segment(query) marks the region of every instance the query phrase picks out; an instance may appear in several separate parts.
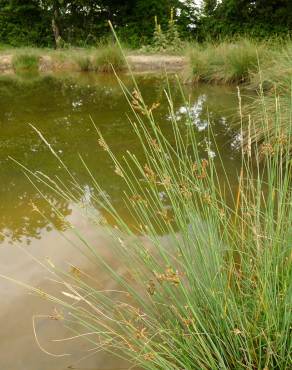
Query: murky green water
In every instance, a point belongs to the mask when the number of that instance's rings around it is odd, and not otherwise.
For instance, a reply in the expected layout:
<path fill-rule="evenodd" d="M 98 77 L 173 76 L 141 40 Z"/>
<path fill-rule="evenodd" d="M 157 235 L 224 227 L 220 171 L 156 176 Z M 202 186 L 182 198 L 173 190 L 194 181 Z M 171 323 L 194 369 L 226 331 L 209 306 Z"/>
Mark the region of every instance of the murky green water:
<path fill-rule="evenodd" d="M 92 189 L 89 179 L 77 156 L 80 153 L 101 184 L 116 207 L 127 217 L 121 198 L 122 180 L 114 172 L 114 168 L 106 153 L 98 145 L 91 120 L 93 120 L 114 152 L 120 157 L 128 150 L 134 152 L 138 157 L 142 155 L 136 138 L 125 115 L 130 112 L 125 99 L 114 77 L 107 75 L 81 74 L 77 75 L 54 77 L 49 76 L 21 81 L 17 78 L 1 78 L 0 84 L 0 272 L 31 284 L 45 287 L 50 284 L 45 279 L 41 268 L 24 253 L 18 250 L 16 246 L 25 246 L 27 251 L 40 259 L 48 255 L 60 261 L 75 260 L 80 264 L 87 264 L 72 252 L 57 232 L 65 227 L 56 220 L 49 224 L 38 212 L 33 211 L 33 203 L 47 215 L 51 213 L 46 203 L 25 177 L 19 167 L 8 157 L 13 157 L 32 170 L 63 176 L 63 171 L 49 150 L 28 124 L 31 123 L 41 131 L 73 173 L 77 175 L 84 190 L 83 197 L 90 197 Z M 20 288 L 8 282 L 0 281 L 1 306 L 0 311 L 1 330 L 0 335 L 0 368 L 7 370 L 56 370 L 73 363 L 79 357 L 86 355 L 86 350 L 78 343 L 71 343 L 67 350 L 75 353 L 75 357 L 68 359 L 50 357 L 40 351 L 35 342 L 31 327 L 31 318 L 33 313 L 46 312 L 47 306 L 35 298 L 29 296 Z M 211 86 L 183 86 L 184 93 L 190 102 L 190 112 L 192 119 L 192 126 L 202 144 L 202 156 L 206 155 L 206 145 L 208 126 L 208 117 L 227 170 L 231 175 L 237 171 L 239 157 L 230 127 L 237 108 L 237 100 L 235 88 L 230 88 Z M 164 90 L 167 86 L 165 80 L 159 77 L 140 76 L 138 80 L 143 95 L 148 103 L 157 102 L 162 103 L 155 113 L 157 122 L 162 126 L 166 135 L 171 138 L 171 128 Z M 108 240 L 101 230 L 93 230 L 75 215 L 74 204 L 70 204 L 51 193 L 50 198 L 57 208 L 91 237 L 103 249 Z M 49 327 L 48 322 L 40 322 L 38 326 L 41 343 L 51 351 L 58 353 L 62 349 L 48 340 L 64 335 L 64 331 L 55 323 Z M 97 355 L 78 364 L 78 368 L 106 369 L 120 367 L 120 363 L 116 364 L 102 355 Z M 176 82 L 170 81 L 176 114 L 182 127 L 184 128 L 187 110 Z M 217 157 L 216 149 L 211 143 L 209 155 Z M 125 83 L 131 88 L 131 80 L 124 76 Z"/>

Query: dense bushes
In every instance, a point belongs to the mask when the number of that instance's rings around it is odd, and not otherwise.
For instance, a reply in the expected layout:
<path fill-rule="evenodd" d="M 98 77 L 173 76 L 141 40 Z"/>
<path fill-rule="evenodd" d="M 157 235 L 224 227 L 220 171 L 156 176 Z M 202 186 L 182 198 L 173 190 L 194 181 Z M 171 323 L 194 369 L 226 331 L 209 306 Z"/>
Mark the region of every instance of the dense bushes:
<path fill-rule="evenodd" d="M 38 46 L 47 46 L 53 44 L 53 36 L 51 30 L 51 26 L 49 17 L 41 8 L 36 5 L 36 1 L 29 1 L 27 5 L 22 3 L 24 2 L 6 1 L 1 0 L 0 3 L 0 40 L 1 44 L 7 44 L 13 46 L 27 46 L 31 45 Z"/>
<path fill-rule="evenodd" d="M 61 46 L 73 45 L 80 46 L 94 45 L 101 39 L 108 37 L 109 33 L 108 20 L 114 25 L 121 40 L 134 48 L 152 43 L 155 15 L 162 29 L 166 29 L 171 9 L 175 9 L 175 24 L 183 39 L 195 39 L 199 41 L 205 41 L 209 39 L 219 39 L 241 35 L 259 38 L 265 38 L 274 35 L 288 36 L 292 28 L 292 2 L 288 0 L 224 0 L 220 2 L 216 0 L 203 0 L 205 5 L 199 10 L 193 1 L 171 0 L 132 0 L 122 3 L 115 0 L 85 0 L 81 2 L 76 0 L 29 0 L 24 2 L 20 0 L 0 0 L 0 43 L 15 46 L 51 46 L 58 44 L 57 39 L 60 35 Z M 53 32 L 52 24 L 54 24 L 57 32 Z"/>
<path fill-rule="evenodd" d="M 115 0 L 85 0 L 81 2 L 76 0 L 29 0 L 25 2 L 18 0 L 0 0 L 0 43 L 15 46 L 53 46 L 56 42 L 57 36 L 61 37 L 63 46 L 70 45 L 85 46 L 94 44 L 101 39 L 109 35 L 108 19 L 113 23 L 121 40 L 125 42 L 132 47 L 139 47 L 150 43 L 153 37 L 154 21 L 155 15 L 163 30 L 167 28 L 171 8 L 175 9 L 176 25 L 181 36 L 185 39 L 195 38 L 199 41 L 222 38 L 238 35 L 247 35 L 259 38 L 269 37 L 276 34 L 286 36 L 292 28 L 292 3 L 288 0 L 224 0 L 220 2 L 216 0 L 204 0 L 205 5 L 199 10 L 193 1 L 169 0 L 132 0 L 120 3 Z M 52 23 L 57 27 L 57 35 L 53 33 Z"/>
<path fill-rule="evenodd" d="M 133 0 L 122 3 L 112 0 L 105 0 L 95 1 L 87 0 L 82 2 L 73 0 L 47 0 L 43 1 L 31 0 L 24 2 L 20 0 L 0 0 L 0 43 L 16 46 L 28 45 L 33 46 L 46 46 L 55 44 L 52 22 L 54 22 L 63 41 L 63 45 L 74 45 L 81 46 L 94 45 L 101 39 L 108 36 L 110 32 L 107 21 L 111 20 L 118 32 L 120 37 L 133 47 L 148 43 L 153 35 L 154 19 L 156 15 L 163 26 L 167 24 L 171 8 L 186 8 L 177 0 Z M 187 18 L 185 10 L 179 22 L 181 30 L 186 29 Z"/>

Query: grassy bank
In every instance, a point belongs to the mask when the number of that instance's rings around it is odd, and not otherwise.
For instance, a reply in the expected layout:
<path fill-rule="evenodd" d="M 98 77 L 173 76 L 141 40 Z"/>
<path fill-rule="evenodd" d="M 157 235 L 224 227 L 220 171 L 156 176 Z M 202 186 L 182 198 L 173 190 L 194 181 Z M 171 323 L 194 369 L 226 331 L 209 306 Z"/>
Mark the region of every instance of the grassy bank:
<path fill-rule="evenodd" d="M 261 80 L 265 90 L 269 89 L 275 85 L 281 86 L 289 81 L 292 74 L 290 64 L 292 49 L 291 43 L 280 40 L 278 44 L 276 41 L 258 42 L 246 39 L 241 39 L 237 41 L 226 41 L 219 43 L 205 43 L 201 44 L 184 42 L 184 46 L 177 51 L 175 55 L 184 56 L 188 63 L 188 69 L 185 73 L 186 80 L 190 82 L 225 83 L 248 83 L 250 87 L 257 88 Z M 31 68 L 33 59 L 33 64 L 43 56 L 49 56 L 57 62 L 77 64 L 81 70 L 106 70 L 110 62 L 119 69 L 124 66 L 120 51 L 114 43 L 109 44 L 102 44 L 94 48 L 72 48 L 55 50 L 51 49 L 18 48 L 2 49 L 0 55 L 12 55 L 14 60 L 13 65 L 17 66 L 17 59 L 21 60 L 21 67 Z M 166 49 L 162 52 L 156 52 L 151 49 L 131 50 L 127 54 L 144 55 L 173 55 L 173 49 Z M 260 67 L 261 75 L 258 73 Z"/>
<path fill-rule="evenodd" d="M 72 328 L 74 338 L 80 336 L 98 350 L 105 350 L 127 359 L 144 369 L 288 369 L 291 363 L 291 272 L 292 213 L 291 166 L 288 150 L 292 135 L 283 141 L 279 131 L 279 114 L 262 116 L 265 147 L 251 146 L 250 142 L 242 156 L 242 165 L 233 175 L 239 181 L 235 192 L 231 189 L 228 176 L 218 181 L 218 170 L 212 157 L 202 156 L 192 124 L 186 135 L 172 111 L 171 91 L 167 92 L 173 137 L 167 140 L 155 122 L 155 104 L 147 108 L 137 86 L 131 94 L 119 81 L 132 110 L 131 123 L 145 155 L 145 161 L 141 162 L 130 152 L 119 162 L 97 129 L 98 144 L 111 157 L 115 174 L 124 179 L 127 190 L 124 195 L 125 204 L 137 222 L 137 229 L 128 226 L 113 206 L 94 175 L 82 160 L 93 190 L 89 209 L 79 208 L 84 218 L 90 216 L 94 223 L 106 228 L 113 241 L 113 252 L 123 268 L 118 270 L 102 257 L 93 245 L 72 226 L 74 232 L 79 238 L 80 246 L 96 266 L 96 270 L 104 269 L 115 284 L 115 289 L 96 288 L 96 278 L 75 267 L 69 273 L 60 271 L 50 262 L 50 267 L 65 299 L 55 298 L 36 289 L 41 296 L 64 308 L 64 314 L 55 311 L 53 318 Z M 51 181 L 41 174 L 27 172 L 32 180 L 54 189 L 63 199 L 75 203 L 83 193 L 77 177 L 66 167 L 57 153 L 50 147 L 53 154 L 69 176 L 68 184 L 56 178 Z M 101 209 L 114 220 L 115 228 L 110 227 L 94 208 Z M 277 133 L 276 140 L 271 142 L 267 124 L 272 125 Z M 224 171 L 224 163 L 216 163 Z M 56 214 L 63 220 L 63 216 L 55 209 Z M 220 148 L 216 152 L 220 159 Z"/>
<path fill-rule="evenodd" d="M 52 49 L 20 48 L 14 48 L 2 50 L 0 55 L 12 55 L 12 66 L 15 72 L 30 71 L 36 71 L 40 68 L 47 69 L 71 70 L 87 71 L 112 72 L 112 65 L 117 70 L 122 70 L 125 66 L 124 60 L 118 47 L 113 43 L 111 44 L 101 45 L 95 48 L 65 49 L 56 50 Z"/>
<path fill-rule="evenodd" d="M 189 67 L 184 74 L 185 80 L 189 82 L 225 83 L 244 83 L 256 90 L 261 82 L 266 92 L 275 86 L 282 91 L 289 85 L 292 74 L 290 62 L 292 51 L 291 43 L 282 40 L 276 41 L 258 42 L 246 39 L 240 39 L 236 41 L 226 41 L 219 43 L 207 43 L 201 44 L 184 42 L 184 47 L 179 48 L 176 55 L 185 57 Z M 50 49 L 14 48 L 1 50 L 0 55 L 13 55 L 13 68 L 34 68 L 42 56 L 48 56 L 57 63 L 72 63 L 82 71 L 106 71 L 111 63 L 118 70 L 124 68 L 124 61 L 116 44 L 110 43 L 93 48 L 63 49 L 56 50 Z M 155 56 L 155 52 L 151 49 L 133 50 L 129 51 L 128 54 Z M 162 52 L 156 52 L 166 56 L 173 54 L 173 49 L 166 49 Z"/>

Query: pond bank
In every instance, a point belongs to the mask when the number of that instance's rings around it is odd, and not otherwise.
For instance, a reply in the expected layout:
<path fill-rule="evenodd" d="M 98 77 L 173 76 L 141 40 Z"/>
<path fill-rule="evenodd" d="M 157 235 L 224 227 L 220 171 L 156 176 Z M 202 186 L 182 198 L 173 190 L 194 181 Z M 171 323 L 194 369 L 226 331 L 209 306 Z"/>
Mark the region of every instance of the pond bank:
<path fill-rule="evenodd" d="M 165 71 L 170 72 L 182 71 L 187 66 L 187 60 L 184 56 L 162 55 L 156 54 L 154 55 L 131 55 L 127 56 L 127 60 L 134 72 L 161 72 Z M 41 55 L 39 58 L 38 68 L 39 72 L 50 72 L 71 71 L 73 72 L 80 71 L 80 65 L 74 60 L 69 58 L 67 59 L 55 58 L 50 55 Z M 0 56 L 0 74 L 11 74 L 15 73 L 15 69 L 13 66 L 13 54 L 4 54 Z"/>

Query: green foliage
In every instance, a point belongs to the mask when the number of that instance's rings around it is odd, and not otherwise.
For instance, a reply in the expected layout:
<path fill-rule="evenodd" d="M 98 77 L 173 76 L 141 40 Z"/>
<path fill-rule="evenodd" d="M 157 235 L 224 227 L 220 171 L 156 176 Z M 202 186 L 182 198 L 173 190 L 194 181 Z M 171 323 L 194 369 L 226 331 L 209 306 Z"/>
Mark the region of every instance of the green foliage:
<path fill-rule="evenodd" d="M 153 38 L 153 46 L 149 48 L 151 49 L 155 52 L 163 52 L 167 50 L 168 44 L 167 39 L 161 28 L 161 26 L 159 23 L 158 25 L 156 20 L 155 23 L 155 28 Z M 157 19 L 156 17 L 155 20 Z"/>
<path fill-rule="evenodd" d="M 281 35 L 286 35 L 290 33 L 292 26 L 292 2 L 289 0 L 224 0 L 220 2 L 209 0 L 205 0 L 204 17 L 201 17 L 198 32 L 199 39 L 204 40 L 207 36 L 215 39 L 237 35 L 242 35 L 260 38 L 267 38 L 274 34 Z"/>
<path fill-rule="evenodd" d="M 180 0 L 133 0 L 121 3 L 114 0 L 85 0 L 81 1 L 75 0 L 29 0 L 25 2 L 18 0 L 0 0 L 0 42 L 16 46 L 26 45 L 45 46 L 52 46 L 57 44 L 56 40 L 60 37 L 63 44 L 81 46 L 94 45 L 102 38 L 110 33 L 107 21 L 111 21 L 119 31 L 119 35 L 131 46 L 139 46 L 150 41 L 153 35 L 152 26 L 152 20 L 157 14 L 163 26 L 167 24 L 167 20 L 171 7 L 180 7 Z M 54 23 L 55 31 L 53 32 L 52 24 Z M 180 26 L 186 28 L 185 24 Z"/>
<path fill-rule="evenodd" d="M 176 21 L 174 17 L 174 10 L 172 7 L 170 17 L 166 34 L 166 38 L 169 50 L 176 51 L 180 50 L 182 47 L 182 43 Z"/>
<path fill-rule="evenodd" d="M 200 12 L 195 2 L 191 0 L 182 1 L 178 0 L 132 0 L 125 2 L 119 2 L 115 0 L 101 0 L 97 2 L 93 0 L 30 0 L 26 1 L 18 0 L 0 0 L 0 43 L 8 44 L 14 46 L 47 46 L 72 45 L 84 47 L 90 45 L 95 45 L 100 39 L 109 34 L 108 19 L 112 22 L 117 30 L 119 37 L 131 47 L 139 47 L 143 45 L 150 44 L 153 38 L 153 28 L 152 21 L 156 15 L 161 25 L 162 31 L 168 29 L 165 36 L 168 41 L 181 37 L 185 39 L 195 38 L 201 42 L 209 38 L 216 39 L 237 35 L 241 35 L 264 38 L 274 35 L 287 35 L 292 30 L 292 2 L 288 0 L 225 0 L 221 1 L 213 0 L 205 0 Z M 172 8 L 176 14 L 176 21 L 170 26 L 168 18 Z M 169 49 L 176 48 L 178 44 L 177 40 L 170 45 Z"/>
<path fill-rule="evenodd" d="M 215 9 L 217 5 L 217 0 L 204 0 L 203 5 L 203 9 L 204 13 L 208 15 L 212 14 L 212 13 Z"/>
<path fill-rule="evenodd" d="M 0 42 L 14 46 L 47 46 L 52 44 L 52 36 L 50 30 L 50 20 L 47 13 L 39 5 L 39 1 L 35 0 L 24 1 L 18 0 L 0 0 Z"/>

